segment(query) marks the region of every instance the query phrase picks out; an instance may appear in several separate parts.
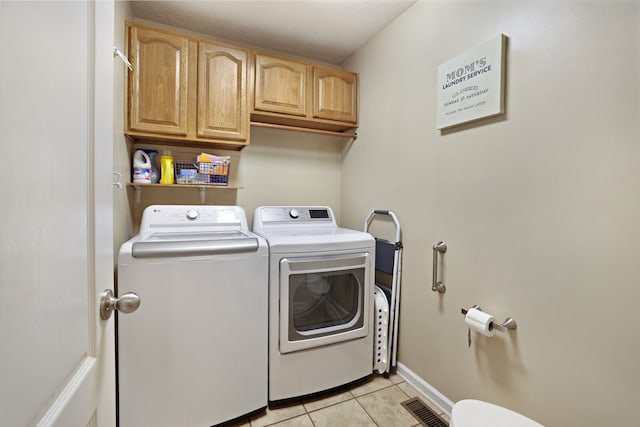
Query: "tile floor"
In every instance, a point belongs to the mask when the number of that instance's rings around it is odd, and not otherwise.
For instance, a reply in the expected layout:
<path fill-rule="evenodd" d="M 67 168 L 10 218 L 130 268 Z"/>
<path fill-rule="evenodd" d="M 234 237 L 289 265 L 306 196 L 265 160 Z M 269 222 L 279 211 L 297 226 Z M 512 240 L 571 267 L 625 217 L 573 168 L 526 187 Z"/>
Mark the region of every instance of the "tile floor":
<path fill-rule="evenodd" d="M 235 425 L 239 427 L 263 427 L 267 426 L 288 427 L 331 427 L 354 426 L 407 427 L 420 426 L 420 423 L 400 404 L 411 397 L 420 397 L 422 401 L 429 405 L 432 410 L 448 422 L 448 417 L 439 409 L 396 374 L 392 374 L 389 378 L 385 378 L 381 375 L 375 375 L 367 382 L 336 393 L 303 401 L 298 403 L 272 409 L 267 409 L 265 413 L 253 417 L 249 420 Z"/>

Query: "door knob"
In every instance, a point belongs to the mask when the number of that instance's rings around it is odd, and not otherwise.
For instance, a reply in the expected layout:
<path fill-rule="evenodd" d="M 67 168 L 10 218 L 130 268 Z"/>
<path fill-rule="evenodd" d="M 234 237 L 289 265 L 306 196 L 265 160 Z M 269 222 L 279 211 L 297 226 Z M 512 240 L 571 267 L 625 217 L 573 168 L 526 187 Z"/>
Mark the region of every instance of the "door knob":
<path fill-rule="evenodd" d="M 109 319 L 113 311 L 117 310 L 127 314 L 136 311 L 140 305 L 140 296 L 133 292 L 129 292 L 122 295 L 118 298 L 114 297 L 113 290 L 107 289 L 101 294 L 100 303 L 100 314 L 102 319 L 105 320 Z"/>

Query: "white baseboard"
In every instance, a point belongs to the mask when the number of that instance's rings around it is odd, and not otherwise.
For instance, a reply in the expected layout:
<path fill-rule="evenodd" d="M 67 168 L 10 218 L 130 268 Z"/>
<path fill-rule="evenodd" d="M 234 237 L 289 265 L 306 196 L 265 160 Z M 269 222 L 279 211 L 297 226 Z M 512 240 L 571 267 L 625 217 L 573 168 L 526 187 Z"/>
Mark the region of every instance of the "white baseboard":
<path fill-rule="evenodd" d="M 398 362 L 396 373 L 412 386 L 418 391 L 423 394 L 425 398 L 438 407 L 446 414 L 450 417 L 454 403 L 439 391 L 400 362 Z"/>

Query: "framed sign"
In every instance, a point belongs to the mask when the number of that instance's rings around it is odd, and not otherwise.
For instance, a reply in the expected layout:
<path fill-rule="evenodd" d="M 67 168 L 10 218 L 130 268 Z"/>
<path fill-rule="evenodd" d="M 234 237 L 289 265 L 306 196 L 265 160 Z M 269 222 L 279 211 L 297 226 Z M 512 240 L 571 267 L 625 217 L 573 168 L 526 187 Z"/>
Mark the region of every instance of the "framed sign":
<path fill-rule="evenodd" d="M 437 109 L 437 129 L 441 129 L 471 121 L 504 113 L 504 85 L 506 36 L 502 34 L 438 66 Z"/>

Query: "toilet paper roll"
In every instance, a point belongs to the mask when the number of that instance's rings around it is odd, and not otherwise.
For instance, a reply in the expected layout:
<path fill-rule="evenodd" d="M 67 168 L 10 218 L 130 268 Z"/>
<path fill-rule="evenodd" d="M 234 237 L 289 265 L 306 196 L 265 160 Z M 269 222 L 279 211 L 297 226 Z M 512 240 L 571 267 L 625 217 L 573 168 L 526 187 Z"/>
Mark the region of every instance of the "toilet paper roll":
<path fill-rule="evenodd" d="M 493 325 L 495 321 L 494 317 L 487 313 L 481 311 L 475 308 L 470 308 L 467 313 L 465 317 L 465 323 L 470 329 L 488 337 L 492 337 L 494 334 L 494 330 Z"/>

